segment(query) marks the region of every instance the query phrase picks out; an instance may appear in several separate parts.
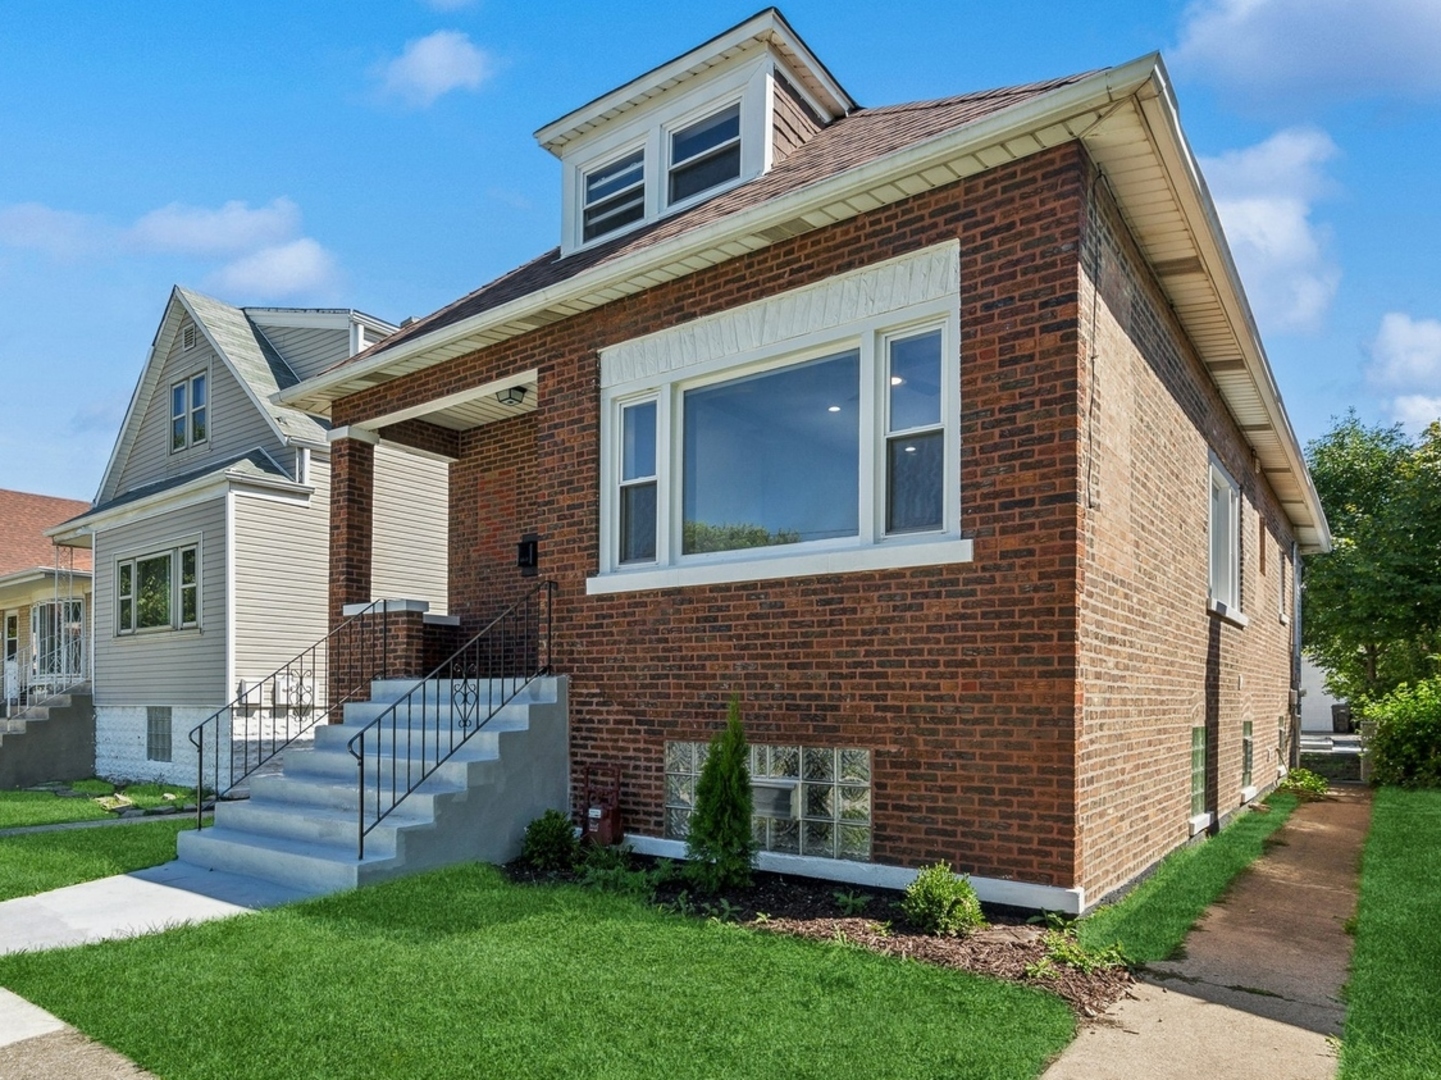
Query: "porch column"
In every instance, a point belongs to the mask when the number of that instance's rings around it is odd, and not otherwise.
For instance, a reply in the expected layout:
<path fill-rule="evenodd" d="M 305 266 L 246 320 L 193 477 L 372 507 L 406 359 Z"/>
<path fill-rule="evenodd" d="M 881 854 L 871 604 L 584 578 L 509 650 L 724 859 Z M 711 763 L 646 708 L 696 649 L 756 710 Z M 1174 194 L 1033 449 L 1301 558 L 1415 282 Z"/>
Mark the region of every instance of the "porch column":
<path fill-rule="evenodd" d="M 335 428 L 330 432 L 331 450 L 329 622 L 333 628 L 342 621 L 344 605 L 352 603 L 367 603 L 371 601 L 374 491 L 374 449 L 379 438 L 376 432 L 353 426 Z"/>

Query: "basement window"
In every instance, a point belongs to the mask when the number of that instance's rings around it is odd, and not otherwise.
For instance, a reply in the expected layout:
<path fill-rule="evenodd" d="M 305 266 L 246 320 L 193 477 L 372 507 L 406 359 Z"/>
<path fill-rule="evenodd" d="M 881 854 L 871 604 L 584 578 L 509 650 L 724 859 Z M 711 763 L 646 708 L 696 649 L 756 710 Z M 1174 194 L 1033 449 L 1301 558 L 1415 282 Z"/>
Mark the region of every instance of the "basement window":
<path fill-rule="evenodd" d="M 173 754 L 172 739 L 173 728 L 172 717 L 172 708 L 168 706 L 148 706 L 146 710 L 146 757 L 149 761 L 171 762 Z"/>

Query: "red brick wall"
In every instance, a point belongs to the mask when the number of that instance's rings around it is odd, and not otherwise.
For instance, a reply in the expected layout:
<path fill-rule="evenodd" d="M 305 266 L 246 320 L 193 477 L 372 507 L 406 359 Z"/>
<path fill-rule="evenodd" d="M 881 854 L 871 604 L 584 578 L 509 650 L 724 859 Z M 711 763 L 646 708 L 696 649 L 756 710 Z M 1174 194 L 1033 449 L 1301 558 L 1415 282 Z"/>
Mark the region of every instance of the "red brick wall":
<path fill-rule="evenodd" d="M 1189 837 L 1191 727 L 1209 726 L 1211 759 L 1208 807 L 1224 816 L 1241 805 L 1242 722 L 1254 722 L 1254 782 L 1263 790 L 1276 780 L 1277 724 L 1288 708 L 1290 627 L 1279 622 L 1280 548 L 1289 549 L 1293 537 L 1271 489 L 1252 470 L 1250 449 L 1141 259 L 1104 185 L 1093 186 L 1082 253 L 1081 329 L 1084 349 L 1095 343 L 1095 362 L 1083 365 L 1081 456 L 1086 495 L 1080 610 L 1078 793 L 1081 880 L 1091 901 L 1128 880 Z M 1242 487 L 1242 607 L 1250 622 L 1243 629 L 1208 613 L 1209 448 Z M 1259 514 L 1266 522 L 1267 555 L 1261 572 Z"/>
<path fill-rule="evenodd" d="M 1076 146 L 1054 150 L 774 246 L 337 402 L 335 422 L 348 424 L 533 367 L 540 371 L 537 412 L 465 434 L 452 474 L 451 609 L 472 627 L 520 589 L 513 545 L 523 531 L 541 534 L 541 573 L 557 580 L 556 669 L 571 676 L 572 764 L 622 762 L 626 828 L 660 834 L 664 741 L 705 738 L 722 722 L 727 696 L 739 691 L 753 741 L 868 747 L 873 751 L 874 858 L 907 865 L 944 857 L 966 872 L 1068 886 L 1076 879 L 1073 743 L 1077 541 L 1077 260 L 1088 164 Z M 961 239 L 962 526 L 975 545 L 975 562 L 958 566 L 587 597 L 584 583 L 598 565 L 599 351 L 604 346 L 952 238 Z"/>

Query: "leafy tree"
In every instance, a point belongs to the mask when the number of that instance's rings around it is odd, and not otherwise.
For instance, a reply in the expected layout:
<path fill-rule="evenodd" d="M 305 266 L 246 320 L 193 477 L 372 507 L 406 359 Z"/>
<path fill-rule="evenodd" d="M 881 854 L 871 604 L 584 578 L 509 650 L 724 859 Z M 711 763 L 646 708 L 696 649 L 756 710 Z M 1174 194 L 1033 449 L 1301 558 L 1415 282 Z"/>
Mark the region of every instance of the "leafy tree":
<path fill-rule="evenodd" d="M 1334 537 L 1334 551 L 1307 558 L 1303 642 L 1307 655 L 1326 671 L 1326 689 L 1333 695 L 1359 702 L 1381 696 L 1400 684 L 1421 680 L 1437 672 L 1441 647 L 1441 423 L 1433 424 L 1415 444 L 1398 427 L 1364 426 L 1352 411 L 1306 449 L 1310 468 Z"/>
<path fill-rule="evenodd" d="M 707 758 L 697 783 L 695 807 L 691 815 L 687 840 L 688 872 L 699 888 L 709 893 L 748 885 L 756 847 L 752 828 L 753 798 L 748 767 L 748 749 L 741 719 L 739 697 L 734 695 L 730 700 L 726 726 L 711 739 Z"/>

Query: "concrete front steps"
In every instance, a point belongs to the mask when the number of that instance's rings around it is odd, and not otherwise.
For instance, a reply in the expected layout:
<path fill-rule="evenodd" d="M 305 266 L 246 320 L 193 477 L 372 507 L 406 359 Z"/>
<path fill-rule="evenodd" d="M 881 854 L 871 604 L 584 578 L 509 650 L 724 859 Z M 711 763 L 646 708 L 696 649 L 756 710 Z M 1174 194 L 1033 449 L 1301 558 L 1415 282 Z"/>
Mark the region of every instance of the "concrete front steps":
<path fill-rule="evenodd" d="M 533 680 L 366 836 L 364 860 L 356 858 L 360 794 L 357 762 L 346 747 L 351 738 L 415 686 L 413 681 L 375 681 L 371 701 L 346 704 L 344 724 L 317 727 L 313 748 L 285 751 L 282 772 L 250 779 L 250 799 L 217 803 L 213 828 L 178 835 L 180 861 L 312 892 L 336 891 L 470 859 L 502 863 L 517 856 L 525 825 L 549 808 L 568 805 L 567 681 L 561 676 Z M 395 734 L 385 718 L 380 736 L 381 808 L 391 803 L 393 767 L 397 794 L 404 792 L 407 755 L 417 772 L 422 752 L 428 766 L 449 749 L 451 685 L 443 680 L 427 683 L 424 709 L 418 694 L 399 707 Z M 373 821 L 377 795 L 373 754 L 367 754 L 366 803 Z M 483 717 L 488 689 L 500 696 L 499 684 L 480 683 Z"/>
<path fill-rule="evenodd" d="M 0 720 L 0 791 L 53 781 L 70 781 L 92 777 L 95 769 L 95 711 L 88 683 L 48 699 L 45 703 L 21 707 L 14 716 Z"/>

